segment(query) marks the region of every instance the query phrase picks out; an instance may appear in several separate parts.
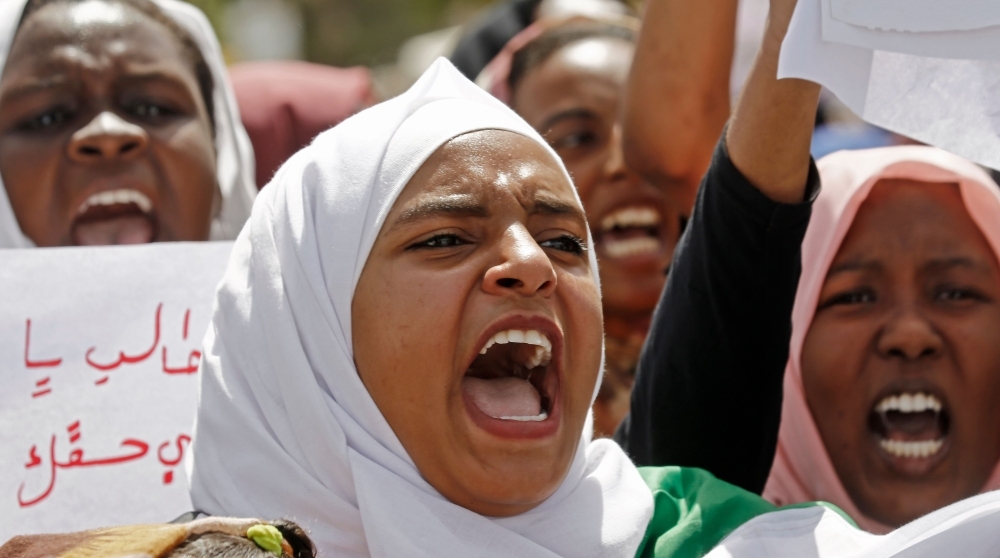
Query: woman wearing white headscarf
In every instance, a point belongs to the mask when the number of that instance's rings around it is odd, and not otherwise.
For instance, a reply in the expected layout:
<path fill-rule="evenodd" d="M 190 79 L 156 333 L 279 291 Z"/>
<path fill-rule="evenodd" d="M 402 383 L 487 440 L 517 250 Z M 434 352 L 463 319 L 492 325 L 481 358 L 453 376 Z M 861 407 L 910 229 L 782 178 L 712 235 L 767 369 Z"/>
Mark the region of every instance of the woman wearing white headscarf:
<path fill-rule="evenodd" d="M 608 440 L 591 441 L 588 413 L 602 366 L 601 322 L 597 268 L 579 201 L 557 156 L 528 124 L 440 59 L 406 94 L 363 112 L 322 135 L 287 162 L 261 194 L 233 252 L 206 341 L 190 480 L 194 506 L 211 514 L 295 518 L 307 528 L 321 553 L 330 556 L 632 556 L 701 555 L 748 518 L 775 509 L 763 500 L 695 469 L 665 468 L 637 471 L 617 445 Z"/>
<path fill-rule="evenodd" d="M 248 216 L 255 194 L 252 147 L 242 126 L 217 39 L 204 15 L 192 5 L 174 0 L 3 0 L 0 4 L 0 172 L 0 248 L 80 244 L 111 244 L 174 240 L 234 239 Z"/>

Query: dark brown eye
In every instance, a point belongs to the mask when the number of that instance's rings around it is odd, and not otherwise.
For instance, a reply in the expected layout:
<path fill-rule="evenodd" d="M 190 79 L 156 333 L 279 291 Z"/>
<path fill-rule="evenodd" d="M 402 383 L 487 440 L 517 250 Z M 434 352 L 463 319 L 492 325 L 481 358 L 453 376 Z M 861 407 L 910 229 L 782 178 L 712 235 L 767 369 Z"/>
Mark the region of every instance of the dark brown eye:
<path fill-rule="evenodd" d="M 877 300 L 874 291 L 867 289 L 856 290 L 845 292 L 835 295 L 822 304 L 823 308 L 835 306 L 844 306 L 866 304 L 873 303 Z"/>
<path fill-rule="evenodd" d="M 53 128 L 70 119 L 72 115 L 68 110 L 57 108 L 45 112 L 34 117 L 25 123 L 24 127 L 31 130 L 44 130 Z"/>
<path fill-rule="evenodd" d="M 581 255 L 587 251 L 587 246 L 584 241 L 572 235 L 567 234 L 539 243 L 543 247 L 550 248 L 578 255 Z"/>
<path fill-rule="evenodd" d="M 466 244 L 466 242 L 457 235 L 453 234 L 438 234 L 424 241 L 419 242 L 407 248 L 409 250 L 441 248 L 447 248 L 454 247 Z"/>

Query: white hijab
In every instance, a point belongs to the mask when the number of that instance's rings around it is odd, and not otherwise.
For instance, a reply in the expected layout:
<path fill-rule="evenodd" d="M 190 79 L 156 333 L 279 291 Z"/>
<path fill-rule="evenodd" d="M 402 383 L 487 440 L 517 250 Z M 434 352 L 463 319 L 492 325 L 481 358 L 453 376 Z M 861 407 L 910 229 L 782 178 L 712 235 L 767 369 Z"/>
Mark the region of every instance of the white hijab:
<path fill-rule="evenodd" d="M 215 143 L 217 154 L 217 179 L 222 199 L 220 211 L 213 219 L 209 240 L 230 240 L 235 238 L 249 216 L 257 190 L 255 184 L 253 151 L 248 135 L 243 127 L 218 40 L 204 14 L 197 8 L 187 3 L 176 0 L 153 0 L 164 12 L 186 30 L 199 48 L 211 72 L 214 85 L 213 97 L 215 117 Z M 6 190 L 0 178 L 0 248 L 34 248 L 34 243 L 22 233 L 8 198 Z M 22 13 L 28 0 L 0 0 L 0 74 L 2 74 Z"/>
<path fill-rule="evenodd" d="M 214 514 L 296 519 L 307 528 L 324 556 L 433 556 L 476 557 L 634 556 L 652 513 L 652 494 L 619 446 L 608 440 L 591 441 L 589 420 L 568 475 L 551 498 L 523 515 L 501 519 L 485 517 L 449 502 L 424 480 L 359 379 L 352 355 L 351 305 L 355 287 L 379 230 L 401 190 L 424 161 L 445 142 L 467 132 L 486 129 L 510 130 L 538 142 L 558 161 L 541 137 L 511 110 L 463 77 L 448 61 L 439 58 L 407 93 L 356 115 L 322 135 L 286 163 L 259 196 L 251 217 L 238 239 L 219 290 L 213 320 L 205 340 L 199 408 L 190 463 L 191 494 L 195 508 Z M 597 281 L 596 259 L 590 251 L 591 272 Z"/>
<path fill-rule="evenodd" d="M 819 506 L 786 509 L 761 515 L 741 525 L 704 558 L 934 558 L 949 557 L 976 558 L 996 558 L 1000 553 L 1000 492 L 993 491 L 962 500 L 933 512 L 885 535 L 876 535 L 857 528 L 831 509 Z"/>

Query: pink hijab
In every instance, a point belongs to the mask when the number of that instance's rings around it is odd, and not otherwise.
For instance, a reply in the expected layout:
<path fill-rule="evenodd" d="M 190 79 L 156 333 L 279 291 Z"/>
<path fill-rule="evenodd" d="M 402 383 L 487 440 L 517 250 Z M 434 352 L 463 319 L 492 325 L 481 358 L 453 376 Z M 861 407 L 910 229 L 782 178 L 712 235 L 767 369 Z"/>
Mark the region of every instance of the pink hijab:
<path fill-rule="evenodd" d="M 792 314 L 793 327 L 789 359 L 784 380 L 784 399 L 777 451 L 771 473 L 763 494 L 766 499 L 779 505 L 818 500 L 830 502 L 838 506 L 854 519 L 860 527 L 875 533 L 884 533 L 893 529 L 860 513 L 838 478 L 807 404 L 800 369 L 801 351 L 818 303 L 818 298 L 828 270 L 859 209 L 875 183 L 884 179 L 908 179 L 929 182 L 958 183 L 966 209 L 1000 260 L 1000 190 L 987 173 L 974 164 L 937 148 L 921 146 L 903 146 L 855 151 L 841 151 L 823 158 L 818 164 L 823 188 L 814 205 L 812 217 L 802 245 L 802 272 Z M 1000 463 L 983 487 L 983 491 L 1000 488 Z"/>

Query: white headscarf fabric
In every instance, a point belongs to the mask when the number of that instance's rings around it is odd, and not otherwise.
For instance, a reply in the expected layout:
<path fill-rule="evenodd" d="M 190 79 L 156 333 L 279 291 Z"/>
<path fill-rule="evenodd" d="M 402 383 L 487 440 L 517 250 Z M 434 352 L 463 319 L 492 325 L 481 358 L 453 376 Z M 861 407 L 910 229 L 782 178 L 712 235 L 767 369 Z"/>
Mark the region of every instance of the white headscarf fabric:
<path fill-rule="evenodd" d="M 476 557 L 634 556 L 652 512 L 652 495 L 623 451 L 611 441 L 591 441 L 589 420 L 568 475 L 556 493 L 537 508 L 518 516 L 499 519 L 482 516 L 449 502 L 424 480 L 359 379 L 353 362 L 351 308 L 354 291 L 374 241 L 398 195 L 424 161 L 445 142 L 464 133 L 487 129 L 509 130 L 535 140 L 559 161 L 539 135 L 512 111 L 460 75 L 445 59 L 438 59 L 407 93 L 356 115 L 322 135 L 286 163 L 260 195 L 248 223 L 238 239 L 218 293 L 213 322 L 206 336 L 199 407 L 189 474 L 193 504 L 207 513 L 241 516 L 290 517 L 302 522 L 324 556 L 433 556 Z M 590 252 L 591 272 L 597 281 L 596 259 Z"/>
<path fill-rule="evenodd" d="M 217 177 L 222 199 L 221 209 L 211 224 L 210 240 L 232 240 L 236 237 L 249 216 L 257 191 L 254 178 L 254 162 L 252 146 L 242 123 L 219 43 L 207 19 L 199 9 L 187 3 L 176 0 L 153 0 L 164 12 L 186 30 L 199 48 L 211 72 L 214 85 L 213 97 L 215 117 L 215 143 L 217 154 Z M 0 248 L 34 248 L 34 243 L 22 233 L 3 184 L 0 179 Z M 0 0 L 0 75 L 3 70 L 27 0 Z"/>
<path fill-rule="evenodd" d="M 1000 546 L 1000 492 L 994 491 L 959 501 L 929 514 L 885 535 L 876 535 L 862 530 L 849 523 L 839 514 L 826 507 L 791 508 L 761 515 L 739 526 L 704 558 L 937 558 L 945 557 L 996 558 Z"/>

